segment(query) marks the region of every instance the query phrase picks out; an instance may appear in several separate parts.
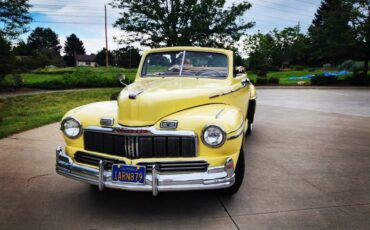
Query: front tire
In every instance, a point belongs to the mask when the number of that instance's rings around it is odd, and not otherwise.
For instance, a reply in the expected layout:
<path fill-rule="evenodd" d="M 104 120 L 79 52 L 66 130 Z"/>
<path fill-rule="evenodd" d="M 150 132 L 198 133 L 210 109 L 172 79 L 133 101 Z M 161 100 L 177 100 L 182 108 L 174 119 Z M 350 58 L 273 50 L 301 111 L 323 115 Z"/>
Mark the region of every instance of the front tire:
<path fill-rule="evenodd" d="M 249 101 L 247 117 L 248 121 L 248 125 L 246 133 L 246 135 L 250 135 L 253 129 L 253 125 L 254 117 L 256 106 L 256 100 L 251 100 Z"/>
<path fill-rule="evenodd" d="M 243 147 L 242 148 L 240 152 L 235 170 L 235 180 L 234 184 L 230 187 L 222 190 L 222 194 L 226 195 L 231 196 L 237 193 L 242 184 L 244 178 L 245 164 L 244 154 Z"/>

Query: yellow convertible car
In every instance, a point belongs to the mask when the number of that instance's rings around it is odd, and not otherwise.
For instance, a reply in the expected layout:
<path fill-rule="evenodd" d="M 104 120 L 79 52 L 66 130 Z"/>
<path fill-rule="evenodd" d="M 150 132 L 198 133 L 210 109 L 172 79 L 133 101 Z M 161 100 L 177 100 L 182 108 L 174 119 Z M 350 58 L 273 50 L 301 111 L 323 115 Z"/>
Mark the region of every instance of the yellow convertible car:
<path fill-rule="evenodd" d="M 253 120 L 256 103 L 256 90 L 244 73 L 239 73 L 243 68 L 235 68 L 232 51 L 222 49 L 191 47 L 172 47 L 148 50 L 144 53 L 134 82 L 122 89 L 116 101 L 99 102 L 86 105 L 73 109 L 64 116 L 61 122 L 61 130 L 66 143 L 65 147 L 59 146 L 56 150 L 56 170 L 58 174 L 97 186 L 101 190 L 108 188 L 137 191 L 150 191 L 155 195 L 163 191 L 177 191 L 215 189 L 220 189 L 226 194 L 233 194 L 237 192 L 243 181 L 245 163 L 243 149 L 244 137 L 252 131 Z"/>

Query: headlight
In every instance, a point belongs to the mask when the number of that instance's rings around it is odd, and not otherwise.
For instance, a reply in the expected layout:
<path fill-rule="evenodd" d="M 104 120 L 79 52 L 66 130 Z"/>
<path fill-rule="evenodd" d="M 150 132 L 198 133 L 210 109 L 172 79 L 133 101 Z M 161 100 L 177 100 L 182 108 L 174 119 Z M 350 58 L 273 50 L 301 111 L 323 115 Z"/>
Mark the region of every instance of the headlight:
<path fill-rule="evenodd" d="M 204 128 L 202 134 L 202 139 L 203 143 L 211 147 L 219 147 L 224 144 L 226 135 L 224 131 L 219 127 L 215 125 L 209 125 Z"/>
<path fill-rule="evenodd" d="M 82 130 L 81 123 L 77 120 L 71 117 L 67 117 L 69 118 L 64 119 L 61 124 L 61 129 L 66 136 L 73 139 L 73 138 L 77 138 L 82 132 Z"/>

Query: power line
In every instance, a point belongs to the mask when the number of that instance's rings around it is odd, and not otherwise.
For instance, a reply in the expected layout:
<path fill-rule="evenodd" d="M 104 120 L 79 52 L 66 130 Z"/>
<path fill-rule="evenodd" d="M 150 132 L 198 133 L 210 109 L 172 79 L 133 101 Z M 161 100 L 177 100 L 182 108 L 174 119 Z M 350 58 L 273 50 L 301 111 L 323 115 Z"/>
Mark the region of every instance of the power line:
<path fill-rule="evenodd" d="M 53 10 L 31 10 L 30 13 L 56 13 L 59 11 Z M 102 13 L 101 16 L 105 14 L 104 13 L 103 11 L 91 10 L 84 10 L 83 13 L 94 13 L 94 15 L 98 15 L 95 13 Z M 80 13 L 80 11 L 73 11 L 69 12 L 63 12 L 63 14 L 68 13 Z"/>
<path fill-rule="evenodd" d="M 94 14 L 95 15 L 72 14 L 65 13 L 61 14 L 55 13 L 57 11 L 49 10 L 38 10 L 36 11 L 31 12 L 34 13 L 40 13 L 44 12 L 49 14 L 45 14 L 45 16 L 49 16 L 51 15 L 55 17 L 71 17 L 69 18 L 77 17 L 92 18 L 96 19 L 96 17 L 94 16 L 103 16 L 101 13 L 100 15 Z M 291 13 L 294 13 L 290 11 L 288 11 L 285 8 L 288 8 L 296 10 L 303 10 L 293 7 L 286 6 L 283 4 L 275 3 L 268 0 L 258 0 L 260 1 L 274 5 L 283 6 L 285 7 L 284 9 L 276 7 L 264 5 L 259 3 L 252 3 L 261 7 L 274 9 L 275 10 Z M 96 24 L 100 24 L 102 23 L 86 22 L 77 22 L 57 21 L 35 21 L 33 22 L 40 23 L 45 23 L 68 24 L 87 24 L 91 25 Z M 268 18 L 275 18 L 279 20 L 286 21 L 295 22 L 293 23 L 298 23 L 298 19 L 297 21 L 289 19 L 283 19 L 275 16 L 259 14 L 256 16 L 264 16 Z M 84 13 L 93 12 L 97 12 L 102 13 L 102 11 L 92 10 L 90 5 L 89 7 L 78 5 L 72 5 L 75 6 L 79 7 L 78 6 L 87 8 L 88 9 L 83 11 Z M 67 5 L 49 4 L 34 4 L 37 5 L 52 6 L 63 7 Z M 300 16 L 308 17 L 312 18 L 314 16 L 312 15 L 302 14 L 294 12 L 295 15 Z M 70 3 L 89 3 L 87 2 L 75 1 L 71 1 Z M 107 17 L 114 20 L 116 20 L 120 18 L 112 17 Z M 262 21 L 268 21 L 265 19 L 257 19 L 255 20 Z M 62 2 L 66 2 L 68 3 L 70 2 L 68 1 L 58 1 L 58 3 Z M 302 1 L 307 3 L 307 1 L 300 0 Z M 98 8 L 92 7 L 93 9 L 97 9 Z M 312 2 L 309 3 L 314 5 Z M 273 26 L 272 24 L 269 25 Z M 283 26 L 282 24 L 279 25 Z"/>
<path fill-rule="evenodd" d="M 312 2 L 303 0 L 295 0 L 299 2 L 308 4 L 313 5 L 317 7 L 318 7 L 320 6 Z"/>
<path fill-rule="evenodd" d="M 55 0 L 54 2 L 59 3 L 78 3 L 87 4 L 91 4 L 91 2 L 87 1 L 78 1 L 70 0 L 72 1 L 62 0 L 57 0 L 56 2 Z M 108 0 L 106 1 L 107 5 L 110 1 Z M 30 4 L 33 5 L 35 5 L 31 2 L 33 1 L 31 0 Z M 37 4 L 44 4 L 42 3 L 34 3 Z M 54 1 L 52 1 L 49 0 L 49 2 L 53 2 Z M 106 3 L 101 3 L 104 4 Z"/>
<path fill-rule="evenodd" d="M 295 13 L 297 12 L 288 11 L 284 9 L 274 7 L 270 6 L 262 5 L 258 3 L 253 3 L 261 7 L 269 8 L 277 10 L 284 12 L 290 13 L 294 14 L 293 13 L 296 15 L 307 17 L 311 17 L 314 15 L 303 14 L 299 13 L 301 14 Z"/>
<path fill-rule="evenodd" d="M 257 18 L 256 23 L 258 25 L 263 24 L 267 25 L 271 24 L 269 25 L 273 24 L 274 25 L 279 25 L 283 26 L 288 24 L 292 24 L 297 25 L 299 23 L 300 25 L 307 26 L 311 24 L 307 23 L 302 23 L 298 21 L 293 22 L 289 23 L 285 23 L 281 24 L 282 23 L 276 24 L 275 22 L 271 23 L 271 22 L 267 20 L 260 19 L 258 20 Z M 261 20 L 262 22 L 262 23 L 260 22 Z"/>
<path fill-rule="evenodd" d="M 63 8 L 67 6 L 68 5 L 52 4 L 35 4 L 32 6 L 44 7 L 59 8 Z M 101 8 L 97 6 L 97 7 L 89 5 L 72 4 L 72 6 L 77 7 L 87 7 L 93 9 L 99 9 Z M 112 8 L 109 10 L 117 10 L 119 9 Z"/>
<path fill-rule="evenodd" d="M 270 15 L 267 15 L 259 13 L 258 14 L 257 16 L 261 16 L 265 18 L 263 19 L 267 18 L 271 18 L 273 21 L 273 17 L 274 18 L 278 20 L 293 22 L 298 22 L 299 20 L 286 19 Z M 250 14 L 249 16 L 251 16 Z"/>
<path fill-rule="evenodd" d="M 294 8 L 296 7 L 287 6 L 284 4 L 275 3 L 267 0 L 258 0 L 263 2 L 272 4 L 273 5 L 282 6 L 285 8 L 280 8 L 272 6 L 270 6 L 258 3 L 252 3 L 261 7 L 273 9 L 284 12 L 293 13 L 297 15 L 308 17 L 312 17 L 312 15 L 305 14 L 294 12 L 293 12 L 289 9 L 295 10 L 299 10 L 300 11 L 304 9 Z M 39 6 L 58 7 L 64 7 L 67 5 L 53 4 L 33 4 Z M 85 7 L 86 9 L 86 5 L 84 5 L 74 4 L 73 6 L 81 7 Z M 93 9 L 100 9 L 100 7 L 94 7 L 90 5 L 88 8 Z M 112 8 L 109 10 L 113 10 L 117 11 L 121 9 Z M 99 10 L 99 12 L 103 12 L 101 11 Z"/>
<path fill-rule="evenodd" d="M 74 22 L 58 21 L 42 21 L 34 20 L 36 21 L 32 21 L 36 23 L 52 24 L 79 24 L 94 25 L 104 25 L 104 22 L 98 23 L 81 22 Z"/>
<path fill-rule="evenodd" d="M 36 20 L 38 21 L 34 21 L 32 22 L 43 24 L 65 24 L 88 25 L 104 25 L 104 22 L 98 23 L 80 22 L 75 22 L 57 21 L 40 21 Z M 279 24 L 273 23 L 275 24 L 265 23 L 257 23 L 260 25 L 275 27 L 284 27 L 289 26 L 286 24 Z"/>
<path fill-rule="evenodd" d="M 95 16 L 90 15 L 84 15 L 68 14 L 58 14 L 57 14 L 50 13 L 44 14 L 45 16 L 62 17 L 73 17 L 71 18 L 77 17 L 92 18 L 96 19 L 97 18 L 96 16 L 99 16 L 104 17 L 104 15 L 93 15 Z M 107 16 L 107 18 L 116 20 L 120 18 L 117 17 L 111 17 Z"/>
<path fill-rule="evenodd" d="M 260 1 L 272 4 L 272 5 L 283 6 L 285 8 L 287 8 L 301 11 L 305 9 L 293 7 L 286 4 L 284 4 L 273 2 L 266 0 L 257 0 Z"/>
<path fill-rule="evenodd" d="M 96 19 L 96 16 L 103 16 L 101 17 L 105 16 L 102 14 L 96 15 L 98 14 L 90 15 L 77 14 L 63 13 L 53 13 L 56 11 L 37 11 L 40 12 L 47 12 L 43 15 L 47 16 L 62 17 L 81 17 L 92 18 Z M 262 20 L 266 21 L 266 18 L 270 18 L 274 18 L 279 20 L 293 22 L 298 23 L 299 20 L 286 19 L 278 17 L 271 15 L 267 15 L 259 13 L 257 16 L 261 16 L 266 17 L 262 19 L 258 19 L 258 18 L 255 20 Z M 107 16 L 107 18 L 109 18 L 115 20 L 119 19 L 119 17 L 111 17 Z M 253 20 L 252 18 L 251 20 Z"/>

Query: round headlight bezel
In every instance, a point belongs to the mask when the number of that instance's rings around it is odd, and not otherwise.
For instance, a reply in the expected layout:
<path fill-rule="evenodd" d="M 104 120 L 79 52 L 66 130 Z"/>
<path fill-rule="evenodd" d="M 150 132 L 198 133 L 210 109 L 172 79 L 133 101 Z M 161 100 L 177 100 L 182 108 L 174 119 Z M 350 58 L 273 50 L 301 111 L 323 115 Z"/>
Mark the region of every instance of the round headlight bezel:
<path fill-rule="evenodd" d="M 225 143 L 226 139 L 226 133 L 223 128 L 217 125 L 208 125 L 204 127 L 202 131 L 201 138 L 202 142 L 206 145 L 212 148 L 216 148 L 220 147 Z M 219 130 L 221 132 L 222 136 L 222 140 L 219 144 L 215 145 L 213 145 L 207 142 L 204 137 L 205 133 L 209 128 L 215 128 Z"/>
<path fill-rule="evenodd" d="M 61 123 L 61 130 L 65 136 L 71 139 L 75 139 L 79 137 L 80 135 L 81 137 L 82 131 L 82 126 L 81 122 L 76 119 L 72 117 L 66 117 Z M 71 136 L 66 133 L 65 124 L 66 122 L 71 121 L 71 120 L 75 122 L 76 122 L 77 126 L 79 130 L 79 131 L 76 135 L 72 136 Z"/>

